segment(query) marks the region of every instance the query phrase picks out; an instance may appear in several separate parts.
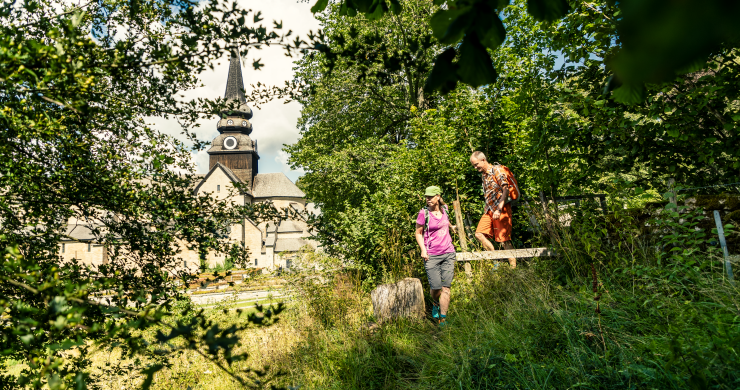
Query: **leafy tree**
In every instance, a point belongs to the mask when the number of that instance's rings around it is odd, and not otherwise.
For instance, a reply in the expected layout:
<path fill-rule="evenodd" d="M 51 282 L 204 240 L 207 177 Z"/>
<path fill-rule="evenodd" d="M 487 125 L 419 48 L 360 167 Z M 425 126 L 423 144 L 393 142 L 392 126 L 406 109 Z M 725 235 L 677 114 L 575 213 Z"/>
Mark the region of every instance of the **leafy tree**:
<path fill-rule="evenodd" d="M 735 180 L 740 174 L 740 153 L 734 145 L 740 140 L 737 126 L 738 94 L 736 83 L 738 68 L 736 49 L 732 47 L 721 48 L 706 62 L 696 66 L 693 72 L 677 76 L 667 82 L 648 84 L 644 90 L 641 103 L 628 105 L 603 97 L 600 85 L 608 82 L 610 58 L 614 58 L 622 49 L 619 44 L 620 34 L 618 20 L 619 8 L 605 1 L 576 7 L 559 25 L 549 28 L 548 34 L 551 38 L 550 50 L 560 52 L 567 61 L 561 69 L 551 70 L 549 77 L 557 92 L 557 99 L 549 107 L 549 126 L 537 130 L 537 138 L 542 140 L 535 153 L 548 153 L 554 164 L 571 164 L 571 182 L 579 186 L 604 187 L 606 177 L 627 179 L 643 186 L 665 189 L 667 178 L 675 178 L 679 183 L 700 186 Z"/>
<path fill-rule="evenodd" d="M 431 5 L 428 1 L 409 1 L 403 14 L 371 24 L 361 19 L 345 18 L 329 14 L 324 20 L 323 32 L 330 42 L 346 49 L 347 56 L 335 56 L 330 53 L 312 53 L 300 60 L 296 79 L 305 84 L 306 94 L 296 97 L 305 106 L 298 126 L 302 128 L 302 137 L 296 144 L 286 148 L 294 162 L 311 170 L 312 174 L 302 177 L 300 183 L 311 199 L 321 199 L 322 204 L 332 209 L 340 209 L 345 200 L 355 204 L 367 194 L 375 192 L 378 186 L 362 177 L 381 170 L 388 162 L 384 155 L 409 137 L 408 121 L 412 116 L 411 107 L 427 107 L 431 104 L 422 91 L 424 75 L 428 72 L 434 49 L 431 44 L 431 35 L 422 20 L 430 15 Z M 378 148 L 367 149 L 367 140 L 373 140 Z M 345 162 L 337 166 L 341 154 Z M 364 169 L 371 165 L 376 168 Z"/>
<path fill-rule="evenodd" d="M 668 0 L 644 0 L 610 1 L 606 4 L 573 0 L 527 0 L 527 12 L 537 20 L 555 24 L 573 9 L 588 7 L 599 13 L 606 6 L 619 8 L 607 24 L 616 23 L 619 33 L 617 38 L 622 50 L 610 59 L 610 69 L 614 71 L 606 85 L 605 91 L 615 90 L 614 99 L 626 103 L 636 103 L 644 100 L 644 84 L 670 81 L 676 76 L 704 63 L 708 57 L 727 44 L 734 44 L 740 36 L 740 29 L 735 21 L 740 14 L 740 6 L 719 0 L 705 1 L 689 1 L 678 4 Z M 452 91 L 459 81 L 474 87 L 494 83 L 498 76 L 488 51 L 497 49 L 505 41 L 507 34 L 501 15 L 510 4 L 511 0 L 434 0 L 439 8 L 429 22 L 438 41 L 450 46 L 437 55 L 433 70 L 429 75 L 426 86 L 428 90 Z M 371 20 L 377 20 L 390 13 L 399 14 L 404 6 L 397 0 L 341 0 L 335 10 L 341 15 L 354 16 L 361 13 Z M 328 0 L 317 0 L 311 12 L 320 12 L 328 6 Z"/>
<path fill-rule="evenodd" d="M 447 199 L 459 193 L 466 214 L 476 219 L 482 204 L 479 175 L 467 165 L 470 150 L 483 150 L 491 160 L 507 164 L 516 174 L 521 188 L 532 197 L 542 190 L 553 196 L 607 191 L 621 185 L 663 190 L 669 177 L 687 185 L 702 185 L 737 177 L 737 131 L 734 126 L 737 96 L 734 86 L 733 48 L 713 58 L 703 69 L 667 83 L 649 84 L 643 103 L 629 105 L 605 98 L 601 87 L 609 81 L 608 62 L 619 50 L 617 16 L 619 8 L 606 2 L 577 5 L 558 24 L 545 24 L 530 15 L 523 0 L 506 7 L 501 16 L 507 21 L 507 40 L 496 50 L 495 65 L 503 73 L 495 82 L 475 90 L 459 86 L 446 95 L 424 94 L 425 111 L 412 104 L 402 105 L 390 99 L 409 90 L 404 71 L 394 73 L 380 60 L 372 62 L 367 55 L 375 47 L 395 43 L 400 25 L 386 17 L 374 21 L 338 15 L 335 9 L 323 16 L 329 45 L 337 51 L 318 53 L 299 62 L 298 77 L 307 84 L 301 121 L 303 138 L 286 148 L 295 164 L 308 172 L 299 182 L 307 195 L 322 206 L 323 236 L 329 248 L 369 266 L 374 271 L 391 268 L 394 256 L 406 256 L 416 248 L 410 233 L 414 215 L 422 205 L 419 195 L 426 185 L 441 184 Z M 365 30 L 384 29 L 383 41 L 370 43 L 341 37 L 336 31 Z M 420 18 L 406 19 L 410 2 L 402 2 L 402 12 L 393 16 L 420 35 L 432 33 Z M 397 84 L 382 84 L 372 77 L 385 71 Z M 442 45 L 433 42 L 432 50 L 444 50 Z M 556 66 L 559 57 L 565 60 L 563 66 Z"/>
<path fill-rule="evenodd" d="M 220 234 L 226 226 L 246 218 L 279 218 L 279 212 L 266 206 L 261 210 L 225 206 L 206 196 L 193 197 L 189 148 L 185 144 L 146 125 L 146 116 L 176 117 L 183 126 L 183 132 L 199 147 L 203 146 L 189 130 L 198 119 L 229 109 L 234 103 L 204 100 L 182 101 L 177 94 L 198 85 L 197 75 L 229 51 L 244 53 L 265 44 L 283 45 L 291 52 L 304 43 L 299 40 L 289 43 L 290 31 L 282 35 L 261 25 L 260 14 L 215 1 L 203 3 L 188 0 L 71 2 L 50 0 L 4 1 L 0 10 L 0 207 L 2 262 L 0 269 L 0 364 L 12 358 L 28 365 L 19 378 L 2 377 L 20 387 L 85 388 L 90 379 L 87 351 L 94 346 L 122 346 L 125 356 L 147 355 L 151 364 L 137 366 L 144 377 L 143 388 L 151 385 L 154 374 L 166 364 L 168 355 L 187 348 L 209 357 L 241 383 L 247 385 L 250 373 L 240 373 L 227 366 L 245 357 L 231 354 L 237 330 L 263 319 L 252 316 L 239 328 L 222 329 L 199 315 L 177 323 L 172 320 L 181 285 L 191 278 L 180 270 L 179 250 L 189 246 L 204 254 L 211 250 L 228 252 L 234 260 L 244 259 L 249 249 L 233 245 Z M 89 227 L 91 236 L 108 250 L 108 263 L 96 268 L 75 262 L 60 262 L 59 243 L 78 222 Z M 156 325 L 159 329 L 156 347 L 135 334 Z"/>
<path fill-rule="evenodd" d="M 316 52 L 299 61 L 296 78 L 305 84 L 305 94 L 297 98 L 304 106 L 299 122 L 302 136 L 297 143 L 285 147 L 291 156 L 291 163 L 308 171 L 298 182 L 309 198 L 317 202 L 322 210 L 320 226 L 325 248 L 352 259 L 366 268 L 368 279 L 400 266 L 397 261 L 416 249 L 411 231 L 417 213 L 423 205 L 421 195 L 424 187 L 433 184 L 443 186 L 446 200 L 452 200 L 459 194 L 468 213 L 479 213 L 480 179 L 473 170 L 467 168 L 471 148 L 483 148 L 497 158 L 505 156 L 505 137 L 491 132 L 497 122 L 497 112 L 490 110 L 491 100 L 483 93 L 462 88 L 444 98 L 423 93 L 423 77 L 429 71 L 435 50 L 439 50 L 425 21 L 432 14 L 433 4 L 429 1 L 410 0 L 403 2 L 403 12 L 390 18 L 374 21 L 340 16 L 334 12 L 321 16 L 328 46 L 341 48 L 341 55 L 336 52 Z"/>

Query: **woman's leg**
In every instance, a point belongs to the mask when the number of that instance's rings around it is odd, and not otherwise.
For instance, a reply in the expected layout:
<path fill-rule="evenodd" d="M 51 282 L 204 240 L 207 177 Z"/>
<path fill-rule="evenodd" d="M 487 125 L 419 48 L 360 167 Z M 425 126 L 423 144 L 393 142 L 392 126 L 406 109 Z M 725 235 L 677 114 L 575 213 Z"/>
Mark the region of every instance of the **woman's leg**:
<path fill-rule="evenodd" d="M 440 297 L 442 293 L 442 291 L 441 289 L 433 290 L 435 289 L 430 289 L 430 293 L 433 301 L 435 303 L 440 303 Z"/>
<path fill-rule="evenodd" d="M 435 290 L 439 292 L 439 296 L 440 310 L 441 315 L 446 316 L 449 307 L 450 297 L 450 287 L 442 287 L 442 289 L 440 290 Z"/>
<path fill-rule="evenodd" d="M 442 276 L 440 266 L 440 261 L 439 256 L 431 256 L 425 263 L 425 267 L 430 286 L 430 294 L 432 301 L 435 306 L 438 306 L 441 293 L 442 283 Z M 434 309 L 432 314 L 435 314 Z"/>
<path fill-rule="evenodd" d="M 456 259 L 456 254 L 454 253 L 444 254 L 444 260 L 441 264 L 441 277 L 444 282 L 440 292 L 440 296 L 439 300 L 440 304 L 440 312 L 442 316 L 446 316 L 449 306 L 451 291 L 450 287 L 454 277 L 454 270 Z"/>

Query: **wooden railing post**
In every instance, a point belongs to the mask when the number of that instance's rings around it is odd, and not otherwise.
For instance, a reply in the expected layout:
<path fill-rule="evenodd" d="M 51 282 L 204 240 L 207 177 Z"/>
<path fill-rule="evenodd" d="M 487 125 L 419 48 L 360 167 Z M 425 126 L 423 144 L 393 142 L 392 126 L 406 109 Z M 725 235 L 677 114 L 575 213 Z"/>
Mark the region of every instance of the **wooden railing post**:
<path fill-rule="evenodd" d="M 455 213 L 456 225 L 458 234 L 460 241 L 460 245 L 463 252 L 468 252 L 467 239 L 461 210 L 461 206 L 459 200 L 453 201 L 453 206 Z M 469 262 L 464 262 L 464 268 L 465 272 L 468 277 L 472 277 L 472 271 L 471 266 Z"/>

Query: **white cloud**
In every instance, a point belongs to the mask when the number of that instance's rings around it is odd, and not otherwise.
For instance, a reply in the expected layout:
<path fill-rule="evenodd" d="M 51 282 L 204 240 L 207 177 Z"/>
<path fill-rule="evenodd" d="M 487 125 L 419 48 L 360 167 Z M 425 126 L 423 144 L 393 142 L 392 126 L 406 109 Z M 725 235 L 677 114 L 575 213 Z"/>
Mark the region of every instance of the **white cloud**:
<path fill-rule="evenodd" d="M 300 136 L 296 125 L 301 107 L 296 101 L 285 105 L 282 101 L 274 101 L 257 107 L 253 107 L 254 117 L 250 120 L 254 129 L 250 137 L 257 140 L 260 157 L 259 171 L 263 173 L 274 172 L 283 172 L 294 181 L 304 172 L 291 170 L 287 163 L 287 154 L 281 151 L 282 145 L 296 142 Z M 282 21 L 284 31 L 293 30 L 293 36 L 298 35 L 306 41 L 309 30 L 316 31 L 320 26 L 309 10 L 313 2 L 299 2 L 295 0 L 272 0 L 268 1 L 238 0 L 239 5 L 244 8 L 262 12 L 262 24 L 268 28 L 273 28 L 273 20 Z M 283 86 L 284 82 L 293 78 L 293 62 L 296 58 L 286 57 L 284 49 L 274 46 L 250 51 L 247 57 L 242 59 L 242 70 L 247 94 L 251 89 L 250 85 L 259 82 L 263 84 Z M 204 86 L 184 93 L 186 100 L 198 97 L 215 98 L 224 96 L 228 68 L 228 54 L 215 64 L 214 70 L 202 73 L 200 77 Z M 167 120 L 160 118 L 148 118 L 147 122 L 154 123 L 156 129 L 185 141 L 180 125 L 174 120 Z M 196 133 L 199 139 L 211 141 L 219 134 L 216 128 L 216 119 L 198 122 L 201 127 L 190 130 Z M 193 161 L 197 167 L 196 173 L 206 173 L 208 168 L 208 155 L 204 150 L 193 154 Z M 255 59 L 260 59 L 265 66 L 256 72 L 251 65 Z"/>
<path fill-rule="evenodd" d="M 275 158 L 274 160 L 282 165 L 283 169 L 281 170 L 284 172 L 288 171 L 291 169 L 289 164 L 288 163 L 289 158 L 289 154 L 281 150 Z M 298 173 L 298 175 L 303 175 L 306 171 L 301 168 L 297 169 L 299 170 L 292 171 Z"/>

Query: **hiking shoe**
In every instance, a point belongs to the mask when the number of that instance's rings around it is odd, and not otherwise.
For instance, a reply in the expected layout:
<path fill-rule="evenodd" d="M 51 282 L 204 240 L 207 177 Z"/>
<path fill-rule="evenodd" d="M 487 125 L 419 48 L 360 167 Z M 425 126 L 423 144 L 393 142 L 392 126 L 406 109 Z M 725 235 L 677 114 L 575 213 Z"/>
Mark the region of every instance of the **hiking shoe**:
<path fill-rule="evenodd" d="M 433 304 L 432 311 L 432 317 L 435 319 L 439 319 L 440 315 L 440 306 L 435 304 Z"/>
<path fill-rule="evenodd" d="M 448 323 L 447 322 L 447 318 L 445 317 L 443 317 L 439 319 L 439 323 L 438 324 L 439 328 L 443 328 L 447 327 Z"/>

